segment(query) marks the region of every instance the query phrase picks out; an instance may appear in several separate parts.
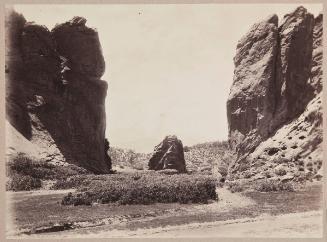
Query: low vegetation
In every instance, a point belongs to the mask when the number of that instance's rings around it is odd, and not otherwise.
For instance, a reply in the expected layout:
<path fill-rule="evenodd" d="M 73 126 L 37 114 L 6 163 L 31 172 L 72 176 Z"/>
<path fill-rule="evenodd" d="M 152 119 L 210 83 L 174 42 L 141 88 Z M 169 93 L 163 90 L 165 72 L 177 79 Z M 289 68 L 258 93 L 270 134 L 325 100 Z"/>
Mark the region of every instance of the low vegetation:
<path fill-rule="evenodd" d="M 217 199 L 216 188 L 216 182 L 212 176 L 179 174 L 177 175 L 166 175 L 156 172 L 142 172 L 144 173 L 124 174 L 119 174 L 96 176 L 89 176 L 80 181 L 75 180 L 73 183 L 79 183 L 80 187 L 76 193 L 69 193 L 62 201 L 62 205 L 90 205 L 93 203 L 107 203 L 130 204 L 172 203 L 176 202 L 183 203 L 206 203 L 210 200 Z"/>
<path fill-rule="evenodd" d="M 231 161 L 235 159 L 234 153 L 229 149 L 228 141 L 216 141 L 214 142 L 207 142 L 191 146 L 184 146 L 184 154 L 186 163 L 186 167 L 189 172 L 193 174 L 215 175 L 216 176 L 219 172 L 221 180 L 222 178 L 224 181 L 228 171 L 228 167 Z M 109 152 L 112 159 L 113 165 L 120 168 L 131 168 L 137 170 L 147 170 L 148 162 L 152 154 L 138 153 L 132 150 L 128 149 L 124 149 L 113 147 L 111 147 Z"/>
<path fill-rule="evenodd" d="M 293 192 L 302 188 L 303 188 L 303 184 L 301 182 L 287 181 L 283 181 L 276 179 L 261 179 L 253 181 L 240 180 L 229 182 L 225 186 L 232 192 L 242 192 L 246 191 L 253 190 L 261 192 L 271 192 L 284 191 Z"/>
<path fill-rule="evenodd" d="M 61 180 L 69 178 L 67 177 L 75 176 L 81 174 L 88 174 L 87 170 L 80 167 L 74 165 L 60 166 L 56 166 L 52 164 L 42 161 L 37 160 L 20 153 L 12 158 L 6 163 L 6 169 L 7 175 L 9 179 L 6 185 L 6 189 L 16 191 L 31 190 L 35 189 L 40 188 L 42 184 L 41 180 L 54 180 L 58 179 Z"/>
<path fill-rule="evenodd" d="M 128 167 L 131 168 L 138 170 L 142 170 L 146 169 L 147 163 L 151 156 L 151 152 L 150 154 L 140 153 L 138 153 L 130 149 L 125 149 L 113 147 L 110 147 L 109 154 L 112 160 L 114 166 L 122 168 Z"/>
<path fill-rule="evenodd" d="M 190 171 L 200 173 L 204 173 L 209 175 L 213 174 L 214 175 L 218 172 L 224 178 L 227 174 L 228 167 L 231 161 L 233 161 L 235 157 L 230 149 L 227 141 L 217 141 L 213 142 L 209 142 L 203 143 L 188 147 L 185 147 L 185 157 L 187 169 Z"/>
<path fill-rule="evenodd" d="M 40 179 L 26 175 L 18 175 L 16 174 L 11 177 L 11 179 L 7 182 L 6 186 L 6 190 L 19 191 L 27 191 L 40 188 L 42 184 Z"/>
<path fill-rule="evenodd" d="M 269 192 L 284 191 L 293 192 L 295 191 L 297 187 L 294 182 L 288 181 L 284 182 L 277 180 L 270 179 L 272 180 L 267 179 L 263 179 L 256 182 L 255 186 L 254 184 L 254 188 L 256 191 L 265 192 Z"/>

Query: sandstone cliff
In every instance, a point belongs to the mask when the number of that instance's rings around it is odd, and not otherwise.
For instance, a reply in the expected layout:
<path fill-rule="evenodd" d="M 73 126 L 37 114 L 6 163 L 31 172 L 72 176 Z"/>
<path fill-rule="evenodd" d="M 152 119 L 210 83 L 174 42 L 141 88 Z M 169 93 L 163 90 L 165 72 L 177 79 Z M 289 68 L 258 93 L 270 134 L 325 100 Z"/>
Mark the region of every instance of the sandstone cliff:
<path fill-rule="evenodd" d="M 281 168 L 286 171 L 284 175 L 290 179 L 295 179 L 294 174 L 306 173 L 309 178 L 321 173 L 322 159 L 322 103 L 321 99 L 322 81 L 322 14 L 315 18 L 302 7 L 298 7 L 295 11 L 284 16 L 279 26 L 277 16 L 273 15 L 253 26 L 250 30 L 238 43 L 234 61 L 235 65 L 234 78 L 227 104 L 227 112 L 229 127 L 229 142 L 232 148 L 236 151 L 238 158 L 229 168 L 229 180 L 243 178 L 252 179 L 269 178 L 277 175 L 268 173 L 269 171 Z"/>
<path fill-rule="evenodd" d="M 105 102 L 107 91 L 107 83 L 100 79 L 104 72 L 105 66 L 97 31 L 86 26 L 86 19 L 79 17 L 74 17 L 71 21 L 58 25 L 50 32 L 46 27 L 25 20 L 23 16 L 13 11 L 9 10 L 6 17 L 6 112 L 9 123 L 29 141 L 42 150 L 41 158 L 53 162 L 67 162 L 79 165 L 96 173 L 108 173 L 111 169 L 105 158 L 105 131 L 106 127 Z M 15 143 L 10 144 L 14 150 Z"/>

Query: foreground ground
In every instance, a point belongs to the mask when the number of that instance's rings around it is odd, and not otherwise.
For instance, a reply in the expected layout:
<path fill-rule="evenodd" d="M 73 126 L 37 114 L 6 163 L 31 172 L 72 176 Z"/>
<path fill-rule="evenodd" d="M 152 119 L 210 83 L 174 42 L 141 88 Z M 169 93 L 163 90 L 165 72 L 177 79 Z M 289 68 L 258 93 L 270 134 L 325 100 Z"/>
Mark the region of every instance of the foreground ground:
<path fill-rule="evenodd" d="M 242 236 L 253 237 L 322 237 L 322 183 L 310 183 L 304 190 L 295 192 L 279 192 L 263 193 L 259 192 L 231 193 L 224 188 L 218 189 L 219 201 L 213 201 L 208 204 L 165 204 L 143 205 L 126 205 L 122 206 L 114 205 L 75 206 L 60 206 L 61 198 L 69 191 L 43 191 L 7 193 L 12 208 L 14 221 L 7 229 L 7 234 L 9 238 L 26 237 L 154 237 L 236 237 Z"/>

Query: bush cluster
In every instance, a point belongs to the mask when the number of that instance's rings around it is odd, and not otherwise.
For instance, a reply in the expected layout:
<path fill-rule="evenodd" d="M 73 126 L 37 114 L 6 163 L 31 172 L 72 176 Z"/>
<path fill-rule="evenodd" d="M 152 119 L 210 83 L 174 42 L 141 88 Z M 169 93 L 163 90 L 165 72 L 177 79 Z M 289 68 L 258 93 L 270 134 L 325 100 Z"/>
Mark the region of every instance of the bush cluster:
<path fill-rule="evenodd" d="M 14 175 L 13 175 L 10 180 L 6 183 L 6 190 L 19 191 L 27 191 L 40 188 L 42 184 L 40 179 L 29 176 L 21 175 L 16 175 L 18 174 Z"/>
<path fill-rule="evenodd" d="M 169 203 L 179 202 L 180 203 L 206 203 L 211 199 L 217 199 L 215 180 L 211 176 L 197 175 L 198 176 L 183 174 L 170 175 L 168 176 L 156 172 L 152 173 L 117 174 L 110 175 L 96 176 L 90 176 L 81 182 L 82 186 L 76 193 L 67 195 L 62 201 L 62 205 L 89 205 L 94 202 L 101 203 L 136 204 Z"/>
<path fill-rule="evenodd" d="M 291 192 L 295 191 L 295 187 L 294 183 L 290 181 L 284 182 L 278 180 L 268 179 L 261 179 L 263 180 L 258 180 L 254 186 L 254 189 L 261 192 L 283 191 L 287 191 Z"/>
<path fill-rule="evenodd" d="M 80 174 L 86 174 L 89 172 L 85 169 L 74 165 L 62 166 L 56 166 L 52 164 L 48 163 L 44 161 L 37 160 L 20 153 L 15 156 L 10 158 L 6 165 L 7 176 L 10 178 L 5 189 L 10 190 L 28 190 L 35 189 L 41 187 L 41 180 L 63 179 Z M 26 186 L 24 186 L 23 182 L 26 182 Z"/>
<path fill-rule="evenodd" d="M 243 192 L 247 188 L 246 184 L 240 181 L 231 181 L 233 182 L 229 182 L 225 185 L 227 185 L 227 189 L 231 191 L 232 193 L 239 192 Z"/>

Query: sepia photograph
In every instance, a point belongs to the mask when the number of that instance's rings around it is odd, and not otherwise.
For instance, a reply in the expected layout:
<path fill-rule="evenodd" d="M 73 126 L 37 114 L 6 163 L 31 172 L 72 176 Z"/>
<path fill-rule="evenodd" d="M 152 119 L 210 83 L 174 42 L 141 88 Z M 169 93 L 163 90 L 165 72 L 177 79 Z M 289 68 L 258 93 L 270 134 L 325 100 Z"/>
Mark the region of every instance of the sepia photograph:
<path fill-rule="evenodd" d="M 4 160 L 5 186 L 5 239 L 137 238 L 229 238 L 324 238 L 324 210 L 323 105 L 323 3 L 301 3 L 262 3 L 152 4 L 148 3 L 120 4 L 6 4 L 4 10 L 4 44 L 5 148 Z"/>

